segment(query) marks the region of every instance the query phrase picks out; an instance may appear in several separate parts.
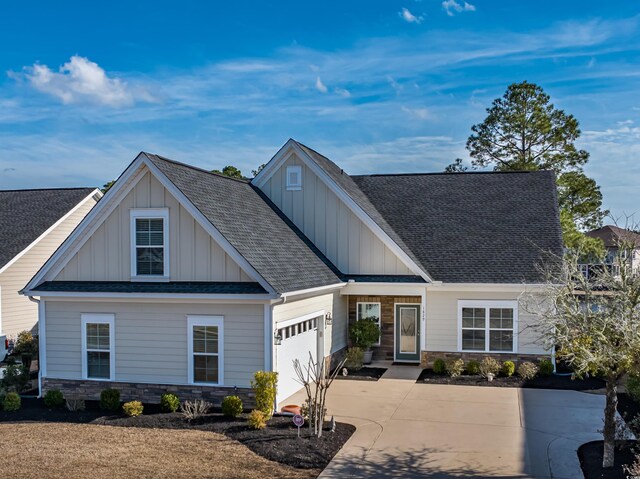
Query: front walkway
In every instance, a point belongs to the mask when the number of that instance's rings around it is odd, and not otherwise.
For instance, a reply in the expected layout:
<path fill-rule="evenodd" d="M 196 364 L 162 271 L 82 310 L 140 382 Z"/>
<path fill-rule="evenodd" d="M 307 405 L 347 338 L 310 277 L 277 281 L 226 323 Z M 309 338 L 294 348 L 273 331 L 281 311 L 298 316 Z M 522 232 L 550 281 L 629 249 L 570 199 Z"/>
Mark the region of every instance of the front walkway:
<path fill-rule="evenodd" d="M 430 478 L 494 477 L 578 478 L 582 477 L 576 453 L 577 447 L 582 443 L 602 438 L 598 431 L 602 426 L 604 396 L 568 391 L 415 384 L 420 368 L 407 366 L 392 366 L 378 382 L 341 380 L 335 381 L 328 395 L 328 413 L 338 420 L 354 424 L 358 429 L 320 476 L 324 478 L 356 477 L 361 478 L 411 477 Z M 300 392 L 286 401 L 290 404 L 303 402 L 304 394 Z"/>

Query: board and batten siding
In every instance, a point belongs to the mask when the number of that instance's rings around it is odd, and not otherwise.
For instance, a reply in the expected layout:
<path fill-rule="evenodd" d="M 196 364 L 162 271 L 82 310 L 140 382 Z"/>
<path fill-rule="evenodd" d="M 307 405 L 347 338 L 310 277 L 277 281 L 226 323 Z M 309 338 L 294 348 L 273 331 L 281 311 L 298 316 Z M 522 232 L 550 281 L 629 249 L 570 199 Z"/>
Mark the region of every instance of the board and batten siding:
<path fill-rule="evenodd" d="M 79 302 L 46 300 L 45 305 L 45 315 L 47 370 L 46 377 L 60 379 L 82 379 L 81 313 L 104 313 L 115 314 L 115 381 L 160 384 L 188 384 L 187 315 L 224 316 L 224 386 L 250 387 L 250 381 L 255 371 L 264 369 L 264 308 L 262 304 L 188 304 L 113 302 Z"/>
<path fill-rule="evenodd" d="M 38 306 L 26 297 L 17 293 L 24 288 L 31 279 L 87 214 L 96 203 L 95 198 L 90 198 L 72 213 L 2 273 L 0 273 L 0 332 L 10 337 L 16 337 L 19 332 L 26 330 L 35 330 L 38 319 Z"/>
<path fill-rule="evenodd" d="M 458 351 L 458 300 L 518 300 L 521 293 L 515 292 L 464 292 L 438 291 L 428 290 L 426 298 L 426 351 Z M 520 301 L 518 311 L 518 354 L 543 354 L 548 353 L 538 341 L 539 336 L 532 328 L 536 320 L 535 316 L 525 311 Z"/>
<path fill-rule="evenodd" d="M 130 250 L 131 246 L 130 227 L 130 210 L 136 208 L 169 208 L 169 240 L 170 280 L 175 281 L 253 281 L 204 229 L 194 218 L 162 184 L 147 170 L 143 177 L 58 274 L 55 280 L 84 281 L 129 281 L 131 277 Z"/>
<path fill-rule="evenodd" d="M 347 346 L 347 330 L 348 326 L 347 297 L 340 295 L 339 291 L 335 292 L 306 298 L 295 301 L 289 301 L 284 304 L 274 306 L 273 311 L 273 319 L 277 327 L 277 323 L 284 321 L 301 317 L 319 311 L 323 311 L 332 315 L 332 324 L 326 326 L 325 333 L 325 342 L 324 347 L 325 355 L 328 356 L 342 349 Z"/>
<path fill-rule="evenodd" d="M 397 256 L 325 185 L 323 181 L 293 153 L 289 157 L 261 188 L 274 203 L 327 257 L 342 272 L 352 274 L 413 274 Z M 286 167 L 294 165 L 301 166 L 302 174 L 302 188 L 298 191 L 287 191 L 286 186 Z"/>

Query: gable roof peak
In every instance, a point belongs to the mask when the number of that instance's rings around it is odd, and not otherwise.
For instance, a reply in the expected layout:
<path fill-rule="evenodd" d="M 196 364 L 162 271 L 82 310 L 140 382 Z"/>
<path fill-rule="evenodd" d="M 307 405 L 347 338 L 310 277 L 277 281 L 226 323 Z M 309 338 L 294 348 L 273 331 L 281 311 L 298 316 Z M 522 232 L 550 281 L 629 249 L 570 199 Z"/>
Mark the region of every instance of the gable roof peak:
<path fill-rule="evenodd" d="M 251 181 L 247 179 L 236 178 L 230 177 L 223 174 L 212 171 L 199 167 L 189 164 L 177 161 L 160 155 L 142 151 L 141 154 L 145 155 L 149 160 L 154 161 L 154 159 L 167 162 L 176 165 L 184 167 L 203 173 L 228 180 L 235 181 L 246 184 Z"/>

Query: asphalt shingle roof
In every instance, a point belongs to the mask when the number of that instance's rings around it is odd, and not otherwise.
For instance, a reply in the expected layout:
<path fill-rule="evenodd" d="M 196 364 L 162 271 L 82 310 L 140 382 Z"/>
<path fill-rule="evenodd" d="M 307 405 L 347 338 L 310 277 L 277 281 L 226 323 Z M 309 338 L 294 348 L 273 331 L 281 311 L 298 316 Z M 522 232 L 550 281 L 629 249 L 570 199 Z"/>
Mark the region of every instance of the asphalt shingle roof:
<path fill-rule="evenodd" d="M 95 188 L 62 188 L 60 189 L 1 190 L 0 191 L 0 269 L 72 209 L 92 192 Z"/>
<path fill-rule="evenodd" d="M 457 283 L 532 283 L 540 281 L 539 266 L 550 258 L 549 253 L 561 256 L 563 249 L 557 202 L 554 172 L 539 171 L 535 172 L 477 172 L 471 173 L 352 176 L 354 182 L 425 267 L 434 280 Z"/>
<path fill-rule="evenodd" d="M 36 289 L 37 291 L 58 292 L 83 292 L 90 293 L 97 292 L 120 293 L 164 293 L 169 294 L 173 293 L 188 294 L 263 294 L 267 293 L 259 283 L 251 282 L 136 282 L 114 281 L 50 281 L 40 284 Z"/>
<path fill-rule="evenodd" d="M 339 273 L 333 266 L 263 193 L 246 181 L 232 179 L 173 161 L 156 155 L 145 154 L 167 177 L 220 232 L 227 240 L 277 292 L 281 293 L 340 283 Z"/>
<path fill-rule="evenodd" d="M 621 243 L 628 243 L 633 244 L 637 247 L 640 247 L 640 234 L 634 232 L 629 230 L 618 227 L 614 225 L 606 225 L 598 229 L 587 232 L 586 235 L 590 237 L 601 239 L 607 248 L 615 248 L 619 247 Z"/>

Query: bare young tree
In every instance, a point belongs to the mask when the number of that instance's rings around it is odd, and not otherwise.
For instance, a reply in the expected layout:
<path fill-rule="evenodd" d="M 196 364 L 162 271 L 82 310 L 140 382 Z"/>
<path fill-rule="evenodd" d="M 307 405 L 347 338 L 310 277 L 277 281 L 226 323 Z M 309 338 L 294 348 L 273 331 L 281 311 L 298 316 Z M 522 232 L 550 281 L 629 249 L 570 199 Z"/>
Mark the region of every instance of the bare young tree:
<path fill-rule="evenodd" d="M 318 362 L 313 357 L 310 352 L 308 362 L 306 366 L 302 366 L 301 362 L 297 359 L 293 360 L 294 369 L 297 377 L 297 381 L 304 386 L 307 395 L 309 432 L 319 438 L 322 437 L 323 427 L 325 421 L 326 405 L 326 396 L 329 389 L 335 378 L 342 369 L 345 363 L 346 359 L 341 361 L 331 374 L 330 369 L 330 362 L 323 359 Z"/>
<path fill-rule="evenodd" d="M 579 252 L 569 252 L 561 260 L 562 268 L 548 268 L 546 272 L 546 286 L 544 294 L 530 295 L 527 299 L 527 308 L 534 308 L 540 319 L 538 326 L 546 346 L 550 349 L 557 348 L 557 357 L 569 365 L 579 377 L 589 374 L 602 376 L 606 382 L 606 402 L 604 414 L 604 437 L 603 468 L 614 466 L 616 431 L 617 383 L 625 374 L 640 372 L 640 269 L 631 261 L 638 246 L 635 239 L 621 238 L 612 261 L 590 261 L 594 267 L 586 269 L 580 265 L 585 261 Z"/>

